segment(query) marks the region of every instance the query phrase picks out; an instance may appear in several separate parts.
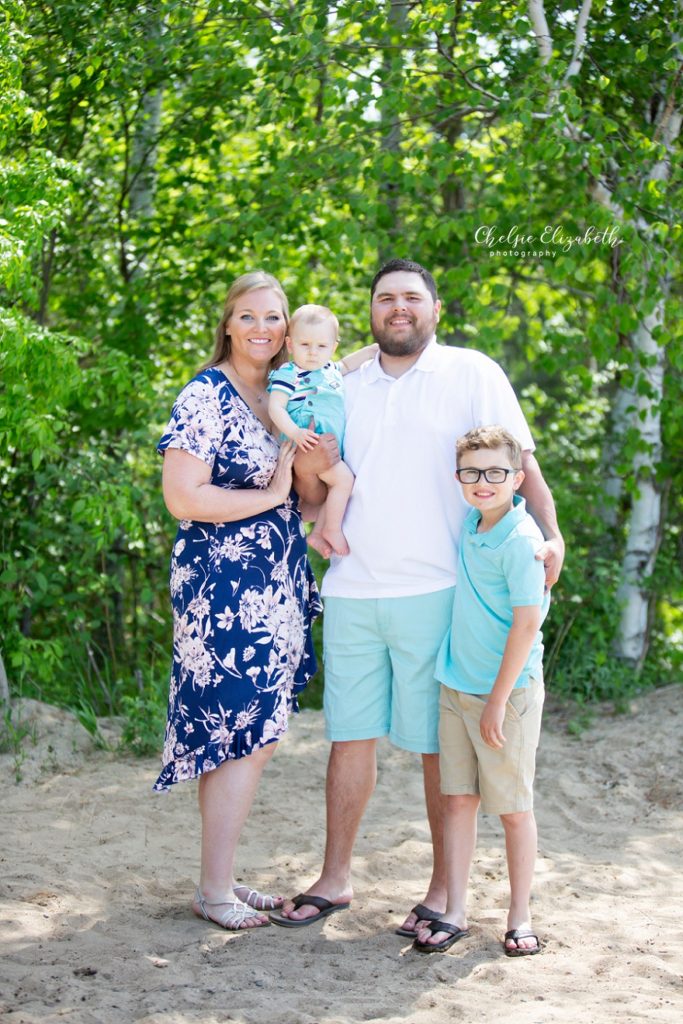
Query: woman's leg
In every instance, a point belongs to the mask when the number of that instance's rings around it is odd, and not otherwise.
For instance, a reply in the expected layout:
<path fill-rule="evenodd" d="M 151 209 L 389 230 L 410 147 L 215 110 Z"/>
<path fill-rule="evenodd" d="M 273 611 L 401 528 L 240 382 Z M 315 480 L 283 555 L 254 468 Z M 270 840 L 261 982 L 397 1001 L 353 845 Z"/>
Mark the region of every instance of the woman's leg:
<path fill-rule="evenodd" d="M 249 814 L 263 769 L 274 753 L 276 743 L 271 743 L 247 756 L 227 762 L 202 776 L 199 781 L 199 802 L 202 824 L 200 892 L 208 903 L 219 904 L 209 916 L 225 918 L 228 900 L 234 899 L 234 865 L 237 846 L 243 826 Z M 247 927 L 267 923 L 265 914 L 246 918 L 242 926 Z"/>

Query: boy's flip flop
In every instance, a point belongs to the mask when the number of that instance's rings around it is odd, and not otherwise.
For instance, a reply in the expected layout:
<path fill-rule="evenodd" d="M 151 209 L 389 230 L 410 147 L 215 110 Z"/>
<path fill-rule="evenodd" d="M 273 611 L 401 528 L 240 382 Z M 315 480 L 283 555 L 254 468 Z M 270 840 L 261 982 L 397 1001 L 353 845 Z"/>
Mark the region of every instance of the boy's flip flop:
<path fill-rule="evenodd" d="M 440 919 L 442 913 L 433 910 L 422 904 L 418 904 L 411 909 L 410 913 L 415 914 L 418 920 L 429 921 L 435 921 Z M 417 930 L 413 929 L 412 930 L 402 927 L 394 929 L 394 933 L 400 936 L 411 938 L 415 938 Z"/>
<path fill-rule="evenodd" d="M 283 916 L 280 911 L 274 911 L 269 914 L 269 919 L 273 924 L 291 928 L 308 926 L 335 912 L 345 910 L 350 907 L 350 903 L 334 903 L 324 898 L 306 894 L 299 894 L 292 899 L 295 909 L 308 905 L 315 906 L 319 910 L 316 915 L 300 920 L 294 920 Z"/>
<path fill-rule="evenodd" d="M 430 922 L 427 928 L 433 935 L 440 931 L 448 933 L 448 937 L 437 943 L 423 943 L 415 939 L 413 943 L 413 948 L 423 953 L 444 952 L 448 950 L 453 944 L 463 938 L 468 937 L 470 933 L 468 929 L 462 929 L 455 925 L 445 921 L 436 920 Z"/>

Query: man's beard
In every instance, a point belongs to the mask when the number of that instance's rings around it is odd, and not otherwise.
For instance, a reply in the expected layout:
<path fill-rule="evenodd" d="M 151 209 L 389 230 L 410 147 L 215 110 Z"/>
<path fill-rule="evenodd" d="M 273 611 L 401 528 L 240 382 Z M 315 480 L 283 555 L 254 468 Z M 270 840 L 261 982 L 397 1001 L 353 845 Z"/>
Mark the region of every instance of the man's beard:
<path fill-rule="evenodd" d="M 381 351 L 390 356 L 407 356 L 412 355 L 422 350 L 435 332 L 436 318 L 429 324 L 413 324 L 413 328 L 410 333 L 399 338 L 393 335 L 391 327 L 378 326 L 371 324 L 372 334 Z"/>

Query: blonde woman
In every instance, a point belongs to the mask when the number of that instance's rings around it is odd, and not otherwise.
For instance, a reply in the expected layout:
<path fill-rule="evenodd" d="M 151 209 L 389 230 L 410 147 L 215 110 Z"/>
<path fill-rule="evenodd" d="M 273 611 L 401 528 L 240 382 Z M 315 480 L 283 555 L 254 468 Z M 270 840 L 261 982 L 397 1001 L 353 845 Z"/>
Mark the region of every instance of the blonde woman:
<path fill-rule="evenodd" d="M 173 659 L 163 769 L 154 787 L 161 791 L 182 780 L 198 778 L 202 831 L 200 879 L 193 903 L 193 912 L 230 930 L 268 925 L 266 912 L 282 904 L 282 899 L 235 883 L 235 857 L 241 830 L 248 816 L 262 772 L 297 705 L 297 695 L 316 670 L 310 624 L 321 609 L 316 585 L 306 555 L 306 542 L 292 482 L 293 444 L 278 445 L 271 432 L 266 389 L 269 371 L 280 364 L 288 319 L 288 301 L 277 279 L 259 270 L 240 277 L 231 286 L 217 331 L 215 350 L 207 365 L 181 390 L 158 449 L 164 456 L 163 489 L 167 508 L 180 523 L 172 554 L 170 583 L 174 623 Z"/>

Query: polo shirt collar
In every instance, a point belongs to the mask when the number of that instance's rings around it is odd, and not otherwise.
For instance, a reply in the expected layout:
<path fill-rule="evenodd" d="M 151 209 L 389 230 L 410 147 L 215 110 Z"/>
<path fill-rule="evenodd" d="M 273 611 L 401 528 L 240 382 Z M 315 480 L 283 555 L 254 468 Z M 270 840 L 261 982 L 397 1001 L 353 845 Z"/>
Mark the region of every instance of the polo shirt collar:
<path fill-rule="evenodd" d="M 414 371 L 433 372 L 438 369 L 440 349 L 435 336 L 432 336 L 417 360 L 402 377 Z M 401 378 L 395 378 L 385 373 L 381 366 L 379 352 L 366 372 L 366 381 L 371 384 L 380 379 L 396 380 Z"/>
<path fill-rule="evenodd" d="M 526 504 L 524 499 L 516 493 L 513 497 L 513 506 L 490 531 L 482 533 L 477 532 L 478 525 L 481 519 L 481 512 L 473 507 L 466 517 L 464 524 L 464 530 L 471 535 L 471 540 L 478 546 L 492 548 L 497 548 L 504 542 L 509 535 L 524 519 L 526 515 Z"/>

